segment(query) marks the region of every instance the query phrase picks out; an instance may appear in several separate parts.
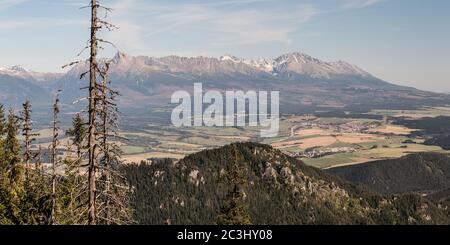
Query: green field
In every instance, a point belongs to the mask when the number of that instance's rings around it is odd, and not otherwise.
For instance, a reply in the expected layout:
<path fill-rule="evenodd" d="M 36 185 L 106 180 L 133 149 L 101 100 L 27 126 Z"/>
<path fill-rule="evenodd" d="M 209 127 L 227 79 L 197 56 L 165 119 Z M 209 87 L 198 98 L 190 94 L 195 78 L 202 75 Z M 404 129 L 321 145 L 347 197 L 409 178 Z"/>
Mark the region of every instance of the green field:
<path fill-rule="evenodd" d="M 176 128 L 166 125 L 149 124 L 138 131 L 129 130 L 121 132 L 123 139 L 119 143 L 125 159 L 136 161 L 146 160 L 153 157 L 172 157 L 177 158 L 206 149 L 214 148 L 235 142 L 251 141 L 273 145 L 281 145 L 280 150 L 290 154 L 296 154 L 304 152 L 307 147 L 302 146 L 302 140 L 307 140 L 309 145 L 315 145 L 314 139 L 317 139 L 319 147 L 313 147 L 318 150 L 326 151 L 333 148 L 352 148 L 356 152 L 340 153 L 312 159 L 302 159 L 306 164 L 321 168 L 325 168 L 337 165 L 360 163 L 380 159 L 395 158 L 403 156 L 412 152 L 445 152 L 439 147 L 419 144 L 425 140 L 421 138 L 411 138 L 406 135 L 387 134 L 382 132 L 370 131 L 341 132 L 341 127 L 351 125 L 366 125 L 375 124 L 376 128 L 384 129 L 388 126 L 393 127 L 388 122 L 368 119 L 332 118 L 317 118 L 313 116 L 287 116 L 280 119 L 280 132 L 277 138 L 260 138 L 260 127 L 231 128 L 223 127 L 196 127 Z M 426 115 L 431 116 L 450 115 L 450 108 L 425 108 L 420 110 L 398 111 L 381 110 L 373 111 L 369 114 L 389 116 L 403 116 L 407 115 L 420 117 Z M 40 144 L 45 146 L 51 138 L 52 134 L 51 130 L 40 130 L 37 138 Z M 320 139 L 334 137 L 337 142 L 325 145 L 320 145 Z M 418 144 L 403 144 L 407 139 Z M 300 129 L 302 134 L 295 133 Z M 303 132 L 312 132 L 304 135 Z"/>

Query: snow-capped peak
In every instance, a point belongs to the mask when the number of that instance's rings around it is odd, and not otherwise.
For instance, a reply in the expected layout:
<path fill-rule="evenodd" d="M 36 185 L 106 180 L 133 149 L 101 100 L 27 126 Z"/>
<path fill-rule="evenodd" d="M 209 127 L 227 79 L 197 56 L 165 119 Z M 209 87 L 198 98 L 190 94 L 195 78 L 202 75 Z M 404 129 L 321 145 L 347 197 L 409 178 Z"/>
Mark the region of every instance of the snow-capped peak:
<path fill-rule="evenodd" d="M 336 75 L 347 75 L 370 76 L 370 74 L 359 68 L 344 61 L 330 62 L 326 62 L 303 53 L 297 52 L 285 54 L 273 59 L 266 59 L 262 58 L 256 59 L 244 59 L 231 55 L 224 55 L 219 58 L 197 57 L 192 58 L 175 56 L 170 56 L 159 58 L 140 56 L 135 57 L 119 52 L 109 61 L 113 64 L 112 68 L 112 72 L 116 74 L 127 75 L 142 75 L 146 76 L 149 73 L 162 71 L 167 72 L 204 74 L 213 73 L 253 73 L 258 72 L 276 75 L 288 73 L 305 75 L 317 78 L 330 78 Z"/>
<path fill-rule="evenodd" d="M 242 60 L 234 56 L 230 55 L 225 55 L 220 57 L 220 61 L 230 61 L 235 63 L 239 63 L 243 61 Z"/>
<path fill-rule="evenodd" d="M 326 62 L 313 57 L 306 54 L 296 52 L 294 53 L 285 54 L 275 59 L 274 64 L 274 72 L 279 73 L 288 72 L 292 72 L 300 74 L 307 75 L 317 78 L 329 78 L 333 75 L 348 75 L 369 76 L 370 74 L 359 68 L 346 62 L 341 61 L 335 62 Z"/>
<path fill-rule="evenodd" d="M 19 65 L 15 65 L 15 66 L 10 67 L 10 70 L 18 72 L 28 72 L 28 70 Z"/>
<path fill-rule="evenodd" d="M 292 53 L 288 53 L 274 59 L 266 59 L 262 58 L 256 59 L 241 59 L 231 55 L 223 55 L 219 60 L 223 62 L 227 61 L 237 63 L 243 63 L 263 72 L 274 74 L 278 74 L 286 72 L 291 72 L 310 76 L 318 78 L 329 78 L 333 75 L 351 75 L 368 76 L 370 74 L 355 66 L 343 61 L 333 62 L 326 62 L 303 53 L 297 52 Z"/>
<path fill-rule="evenodd" d="M 8 67 L 0 67 L 0 75 L 4 75 L 28 80 L 32 80 L 38 82 L 42 82 L 51 81 L 56 79 L 62 76 L 62 74 L 54 73 L 43 73 L 39 72 L 31 71 L 19 65 L 14 65 L 16 66 Z"/>
<path fill-rule="evenodd" d="M 0 74 L 5 75 L 24 78 L 29 76 L 29 71 L 28 71 L 19 65 L 14 65 L 16 66 L 8 67 L 0 67 Z"/>
<path fill-rule="evenodd" d="M 274 61 L 270 59 L 259 58 L 259 59 L 252 60 L 254 59 L 246 60 L 243 62 L 259 70 L 270 73 L 273 73 L 274 69 Z"/>

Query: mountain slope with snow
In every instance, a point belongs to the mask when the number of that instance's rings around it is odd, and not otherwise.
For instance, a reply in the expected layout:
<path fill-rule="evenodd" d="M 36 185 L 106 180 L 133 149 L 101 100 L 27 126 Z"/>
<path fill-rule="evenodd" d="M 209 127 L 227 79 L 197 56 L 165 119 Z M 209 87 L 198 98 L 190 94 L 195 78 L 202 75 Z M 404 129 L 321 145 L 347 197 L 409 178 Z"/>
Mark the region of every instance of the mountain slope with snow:
<path fill-rule="evenodd" d="M 230 55 L 225 55 L 219 58 L 203 57 L 190 57 L 170 56 L 158 58 L 142 56 L 135 57 L 122 53 L 118 53 L 112 60 L 113 68 L 113 72 L 120 73 L 134 73 L 135 76 L 139 73 L 164 72 L 181 73 L 204 74 L 224 74 L 237 73 L 248 74 L 265 73 L 273 75 L 288 73 L 293 73 L 310 76 L 314 78 L 330 78 L 335 75 L 350 75 L 366 77 L 372 76 L 369 73 L 356 66 L 350 64 L 343 61 L 333 62 L 325 62 L 302 53 L 293 53 L 283 55 L 274 59 L 243 59 Z"/>
<path fill-rule="evenodd" d="M 33 71 L 23 68 L 22 66 L 16 65 L 17 66 L 7 67 L 0 67 L 0 76 L 8 76 L 20 79 L 27 80 L 36 84 L 44 86 L 47 86 L 56 81 L 60 79 L 63 75 L 62 73 L 57 73 L 37 72 Z"/>
<path fill-rule="evenodd" d="M 442 106 L 450 104 L 450 96 L 423 91 L 412 88 L 400 86 L 379 79 L 358 67 L 343 61 L 331 62 L 323 61 L 305 54 L 296 52 L 282 55 L 273 59 L 243 59 L 228 54 L 219 58 L 207 57 L 189 57 L 171 56 L 163 57 L 133 56 L 118 52 L 112 59 L 100 59 L 100 63 L 110 62 L 110 78 L 113 85 L 122 93 L 120 104 L 121 108 L 144 108 L 150 105 L 169 105 L 172 93 L 178 90 L 192 91 L 193 83 L 202 82 L 205 89 L 230 90 L 280 91 L 281 112 L 290 113 L 311 113 L 317 110 L 367 111 L 373 109 L 409 109 L 426 106 Z M 62 89 L 61 102 L 69 106 L 86 97 L 86 90 L 79 90 L 88 84 L 86 75 L 81 81 L 79 76 L 89 70 L 87 61 L 74 66 L 64 74 L 38 73 L 29 71 L 20 67 L 0 68 L 1 84 L 9 89 L 0 103 L 15 103 L 20 106 L 19 101 L 29 97 L 36 97 L 35 92 L 23 88 L 29 84 L 46 92 L 39 92 L 49 99 L 56 90 Z M 15 84 L 9 80 L 21 81 Z"/>

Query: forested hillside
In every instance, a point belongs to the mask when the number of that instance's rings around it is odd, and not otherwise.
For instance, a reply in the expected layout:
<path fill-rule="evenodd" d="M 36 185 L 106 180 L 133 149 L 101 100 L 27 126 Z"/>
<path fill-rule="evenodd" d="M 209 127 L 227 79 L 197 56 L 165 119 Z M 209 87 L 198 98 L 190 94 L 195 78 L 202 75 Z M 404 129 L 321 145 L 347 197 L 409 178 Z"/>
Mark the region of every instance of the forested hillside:
<path fill-rule="evenodd" d="M 411 134 L 414 136 L 421 136 L 427 139 L 424 144 L 431 145 L 436 145 L 440 146 L 444 149 L 450 150 L 450 117 L 444 116 L 437 117 L 427 117 L 419 119 L 413 120 L 404 118 L 400 118 L 394 119 L 395 124 L 403 125 L 407 127 L 415 129 L 419 129 L 421 131 L 416 131 Z"/>
<path fill-rule="evenodd" d="M 431 194 L 450 188 L 450 156 L 446 154 L 430 153 L 413 154 L 397 159 L 377 161 L 358 165 L 335 168 L 327 170 L 328 173 L 337 175 L 350 182 L 364 184 L 379 193 L 384 194 L 401 194 L 414 192 L 418 193 Z"/>

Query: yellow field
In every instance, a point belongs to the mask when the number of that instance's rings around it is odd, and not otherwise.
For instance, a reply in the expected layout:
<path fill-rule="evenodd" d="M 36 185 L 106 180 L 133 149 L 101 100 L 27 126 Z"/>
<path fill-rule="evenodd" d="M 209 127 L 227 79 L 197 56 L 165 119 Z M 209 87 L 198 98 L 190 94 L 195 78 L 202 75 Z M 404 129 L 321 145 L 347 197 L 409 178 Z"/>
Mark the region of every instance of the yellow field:
<path fill-rule="evenodd" d="M 407 155 L 411 153 L 424 152 L 444 152 L 441 147 L 435 146 L 431 146 L 416 144 L 406 144 L 404 145 L 408 147 L 406 148 L 401 148 L 400 145 L 394 145 L 389 148 L 381 148 L 373 149 L 365 151 L 360 155 L 362 155 L 367 158 L 374 158 L 378 159 L 389 158 L 396 158 L 401 157 Z"/>
<path fill-rule="evenodd" d="M 241 141 L 247 141 L 251 139 L 251 137 L 247 136 L 217 136 L 215 137 L 228 140 Z"/>
<path fill-rule="evenodd" d="M 308 138 L 304 139 L 288 141 L 279 142 L 272 144 L 273 147 L 278 148 L 287 148 L 295 146 L 297 146 L 303 149 L 305 149 L 315 147 L 323 147 L 331 145 L 335 143 L 336 143 L 337 139 L 335 137 L 331 136 L 320 136 L 318 137 Z"/>
<path fill-rule="evenodd" d="M 139 163 L 142 161 L 146 161 L 151 158 L 169 158 L 180 159 L 184 158 L 185 155 L 183 154 L 169 153 L 161 152 L 153 152 L 149 153 L 140 154 L 132 155 L 126 155 L 122 157 L 122 159 L 125 163 L 130 164 L 135 163 Z"/>
<path fill-rule="evenodd" d="M 391 125 L 386 125 L 378 128 L 370 129 L 369 132 L 387 134 L 404 135 L 408 135 L 417 130 L 407 128 L 403 126 Z"/>
<path fill-rule="evenodd" d="M 375 142 L 380 140 L 384 140 L 384 137 L 380 137 L 375 135 L 367 134 L 344 134 L 336 136 L 337 140 L 340 142 L 352 144 L 357 144 L 369 142 Z"/>
<path fill-rule="evenodd" d="M 336 143 L 340 143 L 355 144 L 376 142 L 380 141 L 385 140 L 385 137 L 371 134 L 357 134 L 359 133 L 351 134 L 343 134 L 335 135 L 332 133 L 327 133 L 325 130 L 310 129 L 306 130 L 303 130 L 302 136 L 312 136 L 304 139 L 292 140 L 287 140 L 273 143 L 272 146 L 276 148 L 283 148 L 298 147 L 302 149 L 306 149 L 316 147 L 327 147 Z"/>
<path fill-rule="evenodd" d="M 297 131 L 296 131 L 295 135 L 301 136 L 305 137 L 303 136 L 320 135 L 324 135 L 328 133 L 324 130 L 319 128 L 313 128 L 311 129 L 301 129 Z"/>
<path fill-rule="evenodd" d="M 329 136 L 319 136 L 321 137 L 310 138 L 302 140 L 301 141 L 300 147 L 304 149 L 315 147 L 325 147 L 333 144 L 336 143 L 337 139 L 335 137 Z"/>

